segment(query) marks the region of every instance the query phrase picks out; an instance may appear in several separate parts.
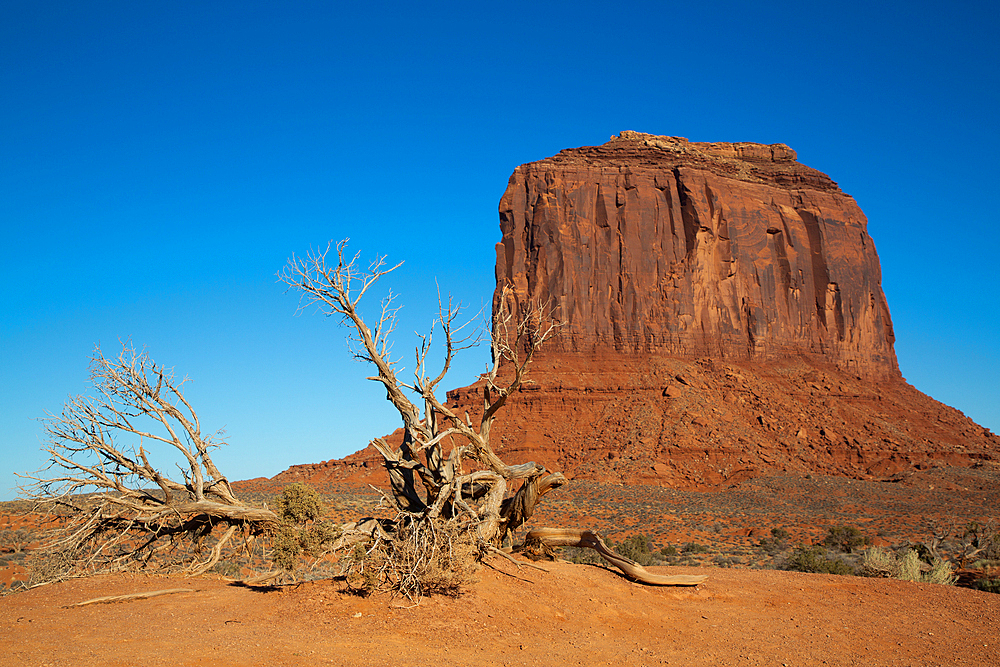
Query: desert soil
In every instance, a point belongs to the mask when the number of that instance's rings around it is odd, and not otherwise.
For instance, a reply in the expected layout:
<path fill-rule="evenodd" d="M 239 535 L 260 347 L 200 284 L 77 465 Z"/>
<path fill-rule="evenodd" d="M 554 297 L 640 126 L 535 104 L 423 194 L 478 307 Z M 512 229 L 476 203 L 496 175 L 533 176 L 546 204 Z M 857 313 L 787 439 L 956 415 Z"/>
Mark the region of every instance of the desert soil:
<path fill-rule="evenodd" d="M 544 572 L 494 559 L 478 573 L 478 582 L 459 598 L 425 597 L 415 606 L 405 599 L 348 595 L 338 581 L 319 581 L 268 589 L 244 588 L 216 578 L 178 579 L 137 576 L 104 576 L 41 587 L 0 599 L 0 664 L 5 665 L 553 665 L 908 665 L 1000 665 L 1000 595 L 949 586 L 767 570 L 665 567 L 653 571 L 710 574 L 708 581 L 695 588 L 645 587 L 601 567 L 547 562 Z M 70 606 L 94 598 L 178 588 L 192 591 L 126 602 Z"/>

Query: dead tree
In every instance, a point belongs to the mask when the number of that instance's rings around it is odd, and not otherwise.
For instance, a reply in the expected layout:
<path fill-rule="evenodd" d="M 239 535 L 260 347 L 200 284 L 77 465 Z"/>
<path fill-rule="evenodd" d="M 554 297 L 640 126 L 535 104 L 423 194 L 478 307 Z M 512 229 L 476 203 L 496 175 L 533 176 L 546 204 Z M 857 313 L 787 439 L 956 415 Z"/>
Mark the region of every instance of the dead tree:
<path fill-rule="evenodd" d="M 347 256 L 346 241 L 290 259 L 278 278 L 291 288 L 301 291 L 300 311 L 314 306 L 328 316 L 338 316 L 349 328 L 354 357 L 372 364 L 377 373 L 367 379 L 380 383 L 403 421 L 403 439 L 398 449 L 379 437 L 371 442 L 383 458 L 392 491 L 383 494 L 396 512 L 393 521 L 371 522 L 345 530 L 344 539 L 388 543 L 404 539 L 424 543 L 435 541 L 431 538 L 413 538 L 444 524 L 464 526 L 466 534 L 473 534 L 480 553 L 499 552 L 504 541 L 531 517 L 538 502 L 547 492 L 566 483 L 563 475 L 532 462 L 509 466 L 496 454 L 491 442 L 491 430 L 498 413 L 523 383 L 535 352 L 557 332 L 558 325 L 543 304 L 535 304 L 519 314 L 514 294 L 506 288 L 494 308 L 490 338 L 492 365 L 482 377 L 482 414 L 475 420 L 440 401 L 435 394 L 457 351 L 470 345 L 458 320 L 461 308 L 440 299 L 437 323 L 443 333 L 444 358 L 439 373 L 428 370 L 433 331 L 423 337 L 416 350 L 412 380 L 406 382 L 397 375 L 397 360 L 389 356 L 397 309 L 391 292 L 383 301 L 378 319 L 371 328 L 360 315 L 357 305 L 375 282 L 401 265 L 390 266 L 380 256 L 365 270 L 358 266 L 359 255 Z M 569 543 L 567 534 L 551 535 L 543 532 L 535 536 L 540 542 Z M 594 547 L 595 541 L 584 538 L 579 545 Z"/>
<path fill-rule="evenodd" d="M 416 352 L 412 381 L 406 382 L 396 375 L 397 359 L 390 358 L 391 335 L 394 330 L 396 310 L 391 293 L 383 302 L 380 315 L 372 329 L 366 324 L 358 310 L 358 303 L 377 280 L 400 266 L 388 267 L 383 257 L 375 259 L 366 272 L 358 267 L 358 254 L 347 258 L 345 241 L 336 246 L 336 264 L 327 260 L 333 246 L 292 259 L 279 276 L 284 283 L 303 292 L 300 309 L 316 305 L 325 314 L 339 316 L 352 330 L 351 340 L 355 357 L 373 364 L 378 374 L 369 378 L 384 386 L 388 399 L 402 417 L 404 431 L 401 446 L 395 449 L 380 437 L 371 442 L 383 457 L 391 485 L 390 500 L 401 515 L 413 519 L 470 519 L 483 548 L 494 548 L 528 518 L 542 495 L 566 481 L 560 473 L 553 473 L 536 463 L 509 466 L 497 456 L 490 442 L 490 430 L 498 412 L 521 385 L 535 351 L 555 332 L 557 325 L 538 307 L 516 323 L 509 309 L 502 309 L 493 320 L 492 367 L 483 377 L 483 414 L 476 420 L 456 413 L 434 394 L 450 367 L 456 352 L 470 345 L 469 337 L 459 338 L 465 325 L 458 324 L 461 307 L 439 301 L 439 317 L 435 323 L 443 332 L 444 358 L 439 372 L 432 374 L 428 366 L 434 330 L 422 338 Z M 521 482 L 515 494 L 507 495 L 512 484 Z M 501 382 L 499 373 L 502 363 L 506 368 Z"/>
<path fill-rule="evenodd" d="M 224 549 L 240 536 L 248 540 L 277 526 L 278 517 L 269 510 L 250 507 L 237 498 L 229 482 L 213 462 L 209 452 L 220 444 L 221 433 L 205 435 L 196 413 L 180 389 L 186 380 L 175 380 L 173 373 L 127 343 L 116 358 L 106 358 L 98 346 L 91 362 L 92 395 L 71 398 L 58 416 L 51 414 L 42 420 L 48 439 L 49 466 L 36 474 L 22 476 L 32 481 L 22 490 L 27 496 L 69 514 L 69 521 L 54 533 L 43 547 L 46 552 L 63 555 L 67 571 L 58 576 L 113 571 L 150 561 L 157 556 L 176 555 L 172 563 L 191 575 L 205 572 L 219 561 Z M 178 461 L 179 476 L 171 477 L 150 463 L 150 459 Z"/>

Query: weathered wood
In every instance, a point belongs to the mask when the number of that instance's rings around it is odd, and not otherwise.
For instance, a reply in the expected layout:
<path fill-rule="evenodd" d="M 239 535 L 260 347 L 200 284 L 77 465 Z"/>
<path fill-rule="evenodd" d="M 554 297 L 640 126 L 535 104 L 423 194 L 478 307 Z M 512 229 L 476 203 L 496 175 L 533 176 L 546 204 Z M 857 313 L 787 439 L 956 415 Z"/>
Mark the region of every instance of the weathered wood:
<path fill-rule="evenodd" d="M 506 523 L 506 533 L 510 534 L 530 519 L 540 499 L 548 492 L 565 484 L 566 480 L 562 473 L 557 472 L 526 480 L 513 496 L 505 500 L 501 511 L 501 515 Z"/>
<path fill-rule="evenodd" d="M 172 372 L 126 341 L 117 357 L 107 358 L 98 347 L 91 361 L 92 395 L 70 398 L 59 415 L 50 414 L 42 421 L 49 440 L 50 466 L 36 474 L 23 476 L 33 482 L 23 490 L 36 501 L 71 510 L 71 519 L 50 532 L 39 549 L 61 556 L 62 571 L 51 576 L 55 579 L 142 566 L 180 543 L 185 534 L 194 542 L 193 555 L 183 557 L 189 572 L 203 572 L 219 561 L 224 548 L 239 530 L 250 537 L 275 530 L 280 522 L 273 511 L 248 506 L 234 495 L 229 482 L 213 462 L 210 453 L 221 441 L 220 434 L 203 434 L 199 418 L 181 390 L 186 379 L 176 379 Z M 155 448 L 160 456 L 167 451 L 177 455 L 180 478 L 174 480 L 152 466 L 149 454 Z M 203 546 L 211 545 L 207 561 L 201 559 Z M 212 533 L 216 526 L 226 527 L 220 538 Z"/>
<path fill-rule="evenodd" d="M 569 546 L 590 548 L 596 551 L 604 560 L 618 568 L 629 577 L 642 583 L 653 585 L 696 586 L 707 579 L 707 575 L 661 575 L 650 573 L 637 563 L 609 549 L 597 534 L 587 530 L 548 528 L 537 528 L 530 531 L 525 537 L 525 544 L 536 542 L 552 547 L 559 546 Z"/>
<path fill-rule="evenodd" d="M 192 592 L 196 592 L 195 589 L 181 588 L 176 588 L 114 596 L 105 596 L 69 605 L 65 605 L 64 608 L 80 607 L 95 604 L 106 604 L 122 602 L 141 599 L 147 599 L 159 596 L 179 593 Z"/>

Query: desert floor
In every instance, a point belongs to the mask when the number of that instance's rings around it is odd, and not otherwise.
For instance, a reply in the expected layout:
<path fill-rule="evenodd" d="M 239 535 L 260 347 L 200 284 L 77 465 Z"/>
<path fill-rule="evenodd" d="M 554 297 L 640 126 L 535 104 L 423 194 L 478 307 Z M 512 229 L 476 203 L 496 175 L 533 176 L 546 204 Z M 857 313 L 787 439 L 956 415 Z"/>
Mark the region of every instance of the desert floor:
<path fill-rule="evenodd" d="M 694 588 L 646 588 L 602 567 L 546 562 L 544 572 L 493 557 L 478 573 L 478 582 L 459 598 L 425 597 L 415 607 L 407 599 L 376 596 L 365 598 L 346 593 L 338 581 L 320 581 L 263 590 L 241 587 L 216 578 L 176 579 L 139 576 L 105 576 L 45 586 L 0 599 L 0 665 L 600 665 L 1000 665 L 1000 595 L 949 586 L 767 570 L 665 567 L 653 571 L 710 574 L 708 581 Z M 177 588 L 191 591 L 126 602 L 70 606 L 93 598 Z"/>

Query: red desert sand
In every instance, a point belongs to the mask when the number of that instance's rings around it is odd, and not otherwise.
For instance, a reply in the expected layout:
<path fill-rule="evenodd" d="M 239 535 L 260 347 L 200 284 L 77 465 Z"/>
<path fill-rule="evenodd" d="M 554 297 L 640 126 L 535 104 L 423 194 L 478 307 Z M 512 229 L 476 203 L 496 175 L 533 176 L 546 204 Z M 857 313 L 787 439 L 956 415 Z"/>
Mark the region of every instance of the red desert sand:
<path fill-rule="evenodd" d="M 641 586 L 601 567 L 547 562 L 544 572 L 495 558 L 477 574 L 480 581 L 459 598 L 425 597 L 416 605 L 403 598 L 346 594 L 335 580 L 258 590 L 236 586 L 215 578 L 177 579 L 135 576 L 92 577 L 39 588 L 0 599 L 0 664 L 5 665 L 554 665 L 908 665 L 1000 665 L 1000 596 L 962 588 L 888 580 L 761 570 L 686 568 L 651 568 L 665 574 L 710 574 L 708 581 L 694 588 Z M 70 606 L 100 597 L 151 592 L 183 588 L 191 591 L 123 602 Z"/>

